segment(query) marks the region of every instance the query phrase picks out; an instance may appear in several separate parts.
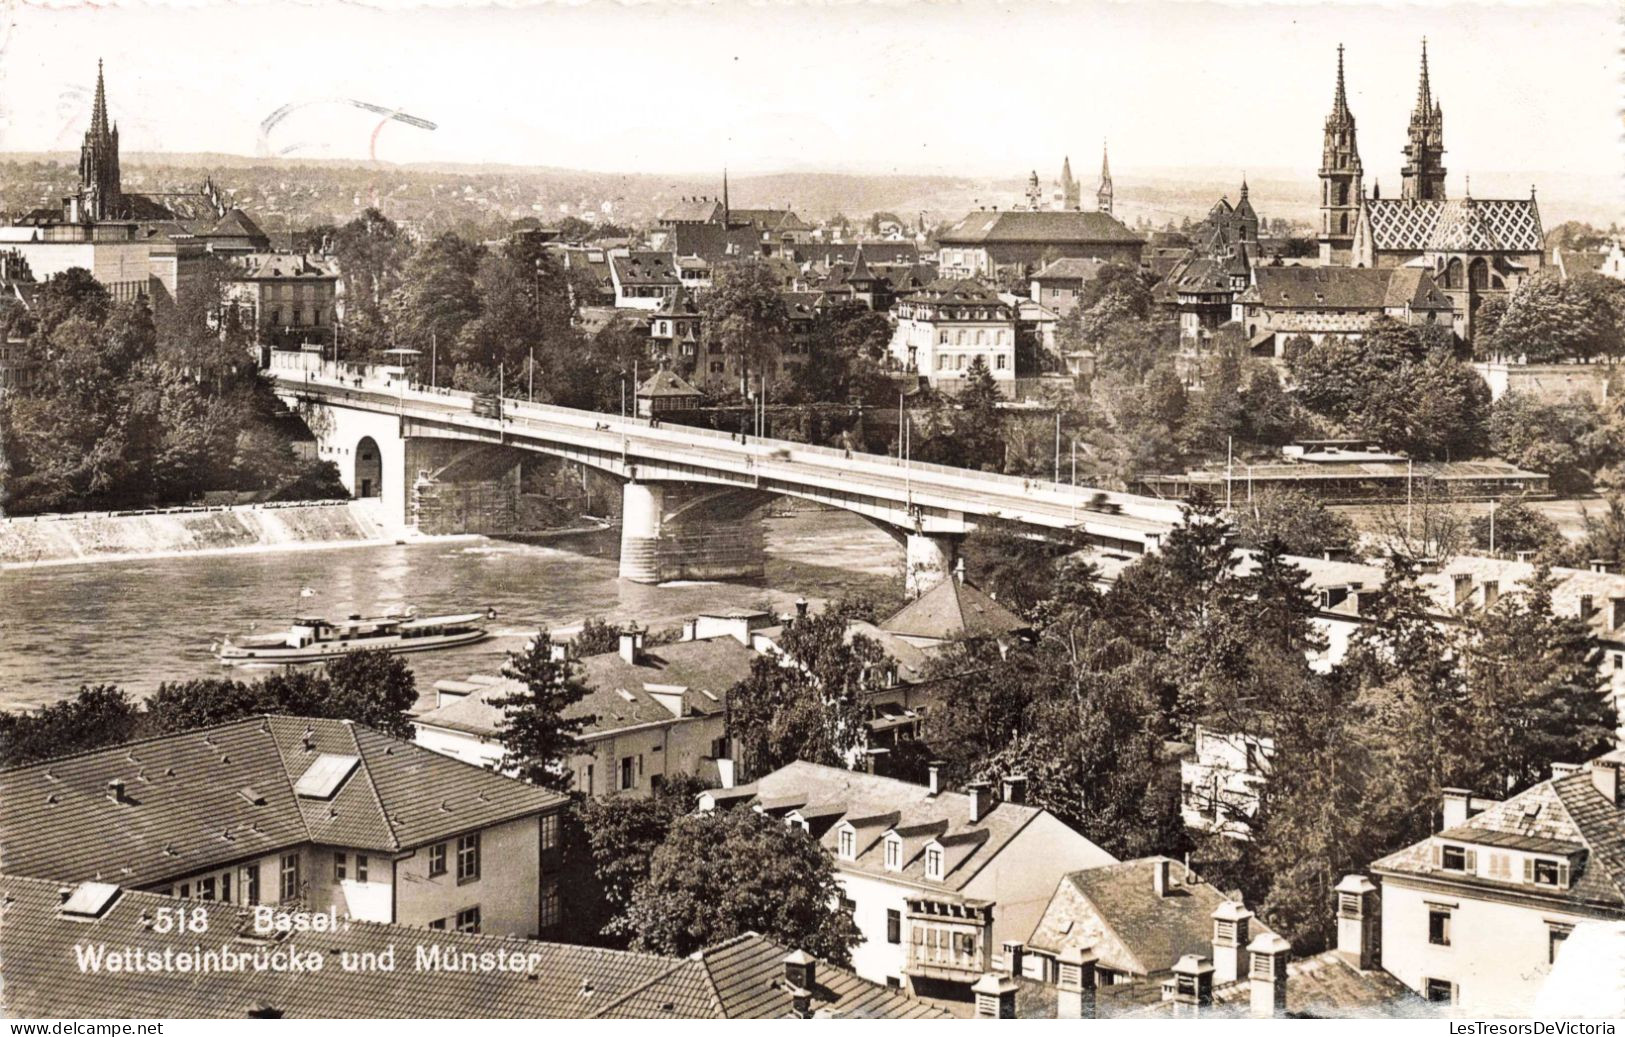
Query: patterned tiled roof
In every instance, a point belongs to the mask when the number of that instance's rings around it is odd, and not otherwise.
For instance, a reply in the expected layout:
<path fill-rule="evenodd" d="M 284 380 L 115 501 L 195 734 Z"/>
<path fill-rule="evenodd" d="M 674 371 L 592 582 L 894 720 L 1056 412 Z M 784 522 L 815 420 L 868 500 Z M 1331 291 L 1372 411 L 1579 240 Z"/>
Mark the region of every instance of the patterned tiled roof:
<path fill-rule="evenodd" d="M 1431 839 L 1422 841 L 1373 863 L 1374 871 L 1430 877 L 1461 885 L 1503 889 L 1514 888 L 1532 895 L 1565 901 L 1577 908 L 1597 906 L 1616 910 L 1625 906 L 1625 809 L 1609 801 L 1597 788 L 1588 768 L 1575 773 L 1545 781 L 1472 817 L 1468 823 L 1440 833 L 1439 838 L 1498 843 L 1494 836 L 1511 836 L 1538 841 L 1541 846 L 1567 846 L 1589 850 L 1568 889 L 1538 888 L 1440 869 L 1434 865 Z M 1607 758 L 1618 760 L 1622 754 L 1617 751 Z"/>
<path fill-rule="evenodd" d="M 433 842 L 453 834 L 552 809 L 563 802 L 562 797 L 345 721 L 280 716 L 253 718 L 0 771 L 0 871 L 72 881 L 98 879 L 143 887 L 221 864 L 312 842 L 388 853 Z M 322 755 L 359 757 L 359 765 L 328 800 L 296 796 L 293 785 Z M 123 781 L 124 795 L 116 801 L 108 788 L 111 781 Z"/>
<path fill-rule="evenodd" d="M 1375 249 L 1380 252 L 1543 252 L 1544 235 L 1535 199 L 1489 200 L 1471 199 L 1441 200 L 1387 199 L 1369 199 L 1363 204 Z"/>

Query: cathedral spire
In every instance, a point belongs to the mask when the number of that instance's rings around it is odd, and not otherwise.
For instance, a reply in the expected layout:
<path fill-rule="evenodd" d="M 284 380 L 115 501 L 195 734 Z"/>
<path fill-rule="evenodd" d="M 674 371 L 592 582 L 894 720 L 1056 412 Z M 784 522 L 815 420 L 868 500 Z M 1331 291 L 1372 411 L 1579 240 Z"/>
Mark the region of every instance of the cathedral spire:
<path fill-rule="evenodd" d="M 98 72 L 91 121 L 90 133 L 105 137 L 110 134 L 107 112 L 102 60 L 98 58 Z"/>
<path fill-rule="evenodd" d="M 1426 37 L 1422 41 L 1420 73 L 1416 108 L 1416 112 L 1424 118 L 1431 117 L 1435 109 L 1432 102 L 1428 66 Z"/>
<path fill-rule="evenodd" d="M 723 217 L 723 224 L 725 230 L 730 222 L 730 213 L 727 166 L 723 169 L 722 195 Z"/>
<path fill-rule="evenodd" d="M 1101 180 L 1097 193 L 1097 210 L 1109 214 L 1113 212 L 1114 190 L 1109 164 L 1109 153 L 1107 145 L 1103 140 Z"/>
<path fill-rule="evenodd" d="M 1411 116 L 1403 152 L 1407 160 L 1402 170 L 1402 197 L 1415 200 L 1445 200 L 1445 181 L 1442 109 L 1431 89 L 1426 41 L 1424 37 L 1422 47 L 1416 105 Z"/>
<path fill-rule="evenodd" d="M 1332 114 L 1334 118 L 1352 119 L 1348 106 L 1345 85 L 1344 62 L 1344 46 L 1339 43 L 1337 65 L 1336 86 Z"/>
<path fill-rule="evenodd" d="M 1363 184 L 1363 168 L 1358 150 L 1355 119 L 1348 105 L 1345 77 L 1344 48 L 1339 43 L 1334 101 L 1324 124 L 1322 160 L 1319 175 L 1321 182 L 1321 225 L 1318 237 L 1321 262 L 1326 265 L 1349 264 L 1353 246 L 1354 232 L 1362 202 Z"/>

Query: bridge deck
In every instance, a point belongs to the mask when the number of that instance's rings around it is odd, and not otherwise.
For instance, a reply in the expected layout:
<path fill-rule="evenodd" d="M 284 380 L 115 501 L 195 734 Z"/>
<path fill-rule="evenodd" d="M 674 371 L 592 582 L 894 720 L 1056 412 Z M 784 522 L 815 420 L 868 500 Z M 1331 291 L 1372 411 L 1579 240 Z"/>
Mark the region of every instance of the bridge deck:
<path fill-rule="evenodd" d="M 612 459 L 623 475 L 683 471 L 708 480 L 819 499 L 856 496 L 906 509 L 917 517 L 925 513 L 1001 520 L 1051 529 L 1078 528 L 1090 537 L 1142 550 L 1153 547 L 1180 518 L 1176 502 L 1019 477 L 905 461 L 894 457 L 850 452 L 789 441 L 739 436 L 711 430 L 506 399 L 500 418 L 474 414 L 472 394 L 443 390 L 430 390 L 341 372 L 323 362 L 313 369 L 272 368 L 280 392 L 330 405 L 397 415 L 426 432 L 442 430 L 449 434 Z"/>

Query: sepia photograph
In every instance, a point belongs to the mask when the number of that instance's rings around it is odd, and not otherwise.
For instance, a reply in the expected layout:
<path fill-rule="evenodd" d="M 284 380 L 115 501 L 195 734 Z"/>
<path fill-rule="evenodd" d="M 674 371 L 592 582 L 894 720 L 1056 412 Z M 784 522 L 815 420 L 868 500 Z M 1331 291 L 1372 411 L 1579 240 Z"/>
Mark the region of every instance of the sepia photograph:
<path fill-rule="evenodd" d="M 1088 1020 L 1087 1027 L 1375 1020 L 1426 1034 L 1612 1035 L 1625 1004 L 1625 14 L 1619 1 L 1115 0 L 441 0 L 0 2 L 0 1014 L 9 1036 L 144 1037 L 236 1032 L 232 1019 L 378 1020 L 543 1020 L 606 1033 L 645 1020 Z"/>

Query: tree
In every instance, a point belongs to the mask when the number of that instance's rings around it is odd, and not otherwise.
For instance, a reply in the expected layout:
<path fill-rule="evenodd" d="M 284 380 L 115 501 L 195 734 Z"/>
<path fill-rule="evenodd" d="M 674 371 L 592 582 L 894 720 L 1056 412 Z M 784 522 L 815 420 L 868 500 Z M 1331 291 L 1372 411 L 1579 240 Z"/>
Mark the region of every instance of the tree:
<path fill-rule="evenodd" d="M 401 288 L 397 298 L 399 343 L 427 352 L 437 343 L 452 347 L 465 325 L 479 314 L 480 300 L 476 292 L 475 279 L 485 255 L 483 247 L 447 232 L 435 238 L 416 251 L 404 265 Z"/>
<path fill-rule="evenodd" d="M 651 859 L 679 820 L 694 810 L 695 795 L 705 786 L 684 774 L 668 775 L 666 783 L 649 798 L 620 797 L 580 798 L 572 809 L 584 832 L 595 882 L 606 907 L 606 915 L 599 927 L 602 935 L 634 936 L 625 929 L 625 914 L 631 906 L 636 889 L 649 878 Z"/>
<path fill-rule="evenodd" d="M 386 303 L 400 289 L 402 270 L 411 251 L 410 243 L 397 226 L 377 209 L 369 207 L 359 216 L 338 230 L 333 240 L 333 248 L 344 289 L 347 311 L 342 336 L 347 355 L 365 357 L 389 347 L 389 333 Z"/>
<path fill-rule="evenodd" d="M 82 685 L 74 698 L 44 706 L 32 712 L 0 712 L 0 766 L 13 767 L 55 757 L 119 744 L 132 738 L 140 727 L 140 706 L 115 685 Z"/>
<path fill-rule="evenodd" d="M 1492 607 L 1470 617 L 1460 650 L 1469 706 L 1469 772 L 1461 777 L 1476 790 L 1501 799 L 1549 777 L 1552 763 L 1593 758 L 1611 747 L 1617 718 L 1604 678 L 1590 658 L 1594 647 L 1587 621 L 1572 615 L 1558 615 L 1552 610 L 1550 572 L 1543 566 L 1520 590 L 1502 595 Z"/>
<path fill-rule="evenodd" d="M 707 343 L 715 341 L 740 373 L 740 392 L 748 393 L 765 370 L 768 360 L 775 356 L 790 331 L 788 310 L 771 270 L 764 264 L 746 261 L 720 264 L 714 271 L 711 291 L 702 299 L 703 333 Z"/>
<path fill-rule="evenodd" d="M 623 917 L 625 928 L 636 933 L 635 946 L 645 951 L 682 956 L 752 931 L 841 967 L 850 965 L 852 948 L 862 940 L 849 912 L 839 908 L 843 894 L 829 854 L 803 830 L 755 810 L 711 811 L 682 818 L 650 858 L 648 879 L 639 884 Z"/>
<path fill-rule="evenodd" d="M 1583 360 L 1620 355 L 1622 339 L 1618 312 L 1614 300 L 1618 287 L 1593 274 L 1566 280 L 1552 273 L 1541 273 L 1524 281 L 1513 293 L 1488 345 L 1494 356 L 1524 357 L 1533 362 L 1560 360 Z"/>
<path fill-rule="evenodd" d="M 766 774 L 797 759 L 834 766 L 847 766 L 851 755 L 864 744 L 866 714 L 861 696 L 885 656 L 876 641 L 861 634 L 847 634 L 853 607 L 840 602 L 817 613 L 798 618 L 786 627 L 779 655 L 762 655 L 752 661 L 751 673 L 727 692 L 727 733 L 739 747 L 739 768 L 746 776 Z"/>
<path fill-rule="evenodd" d="M 1522 501 L 1513 500 L 1493 506 L 1488 513 L 1474 517 L 1468 524 L 1470 537 L 1475 550 L 1504 557 L 1508 557 L 1524 552 L 1554 553 L 1562 551 L 1567 542 L 1554 522 Z"/>
<path fill-rule="evenodd" d="M 350 719 L 401 739 L 410 741 L 414 732 L 409 717 L 418 697 L 412 668 L 399 656 L 380 651 L 352 651 L 324 664 L 324 674 L 331 687 L 323 715 Z"/>
<path fill-rule="evenodd" d="M 507 717 L 502 729 L 503 758 L 501 766 L 534 784 L 559 792 L 568 791 L 573 779 L 566 762 L 576 748 L 576 735 L 592 723 L 595 717 L 578 713 L 569 716 L 571 708 L 590 692 L 581 677 L 576 662 L 556 655 L 548 631 L 542 628 L 523 650 L 509 653 L 502 675 L 520 681 L 525 688 L 492 701 Z"/>
<path fill-rule="evenodd" d="M 960 408 L 956 431 L 968 460 L 968 466 L 999 471 L 1003 465 L 1002 417 L 997 408 L 1000 394 L 992 375 L 982 357 L 978 355 L 973 360 L 966 373 L 964 384 L 956 400 Z"/>
<path fill-rule="evenodd" d="M 400 658 L 384 651 L 366 650 L 347 653 L 325 663 L 320 671 L 302 670 L 273 673 L 252 684 L 218 677 L 163 683 L 146 706 L 147 723 L 156 731 L 168 733 L 223 723 L 263 714 L 276 714 L 351 720 L 404 740 L 413 735 L 409 716 L 417 698 L 413 670 Z"/>
<path fill-rule="evenodd" d="M 1279 541 L 1287 553 L 1306 556 L 1319 556 L 1326 552 L 1346 552 L 1354 550 L 1358 537 L 1353 523 L 1341 513 L 1331 511 L 1305 491 L 1295 488 L 1266 489 L 1249 500 L 1237 503 L 1235 513 L 1238 541 L 1241 546 L 1257 548 L 1272 540 Z"/>
<path fill-rule="evenodd" d="M 1605 426 L 1603 415 L 1588 398 L 1551 402 L 1520 393 L 1507 393 L 1492 405 L 1487 424 L 1490 451 L 1525 469 L 1548 473 L 1552 488 L 1559 493 L 1574 494 L 1589 492 L 1597 471 L 1625 456 L 1625 445 L 1617 431 Z"/>

